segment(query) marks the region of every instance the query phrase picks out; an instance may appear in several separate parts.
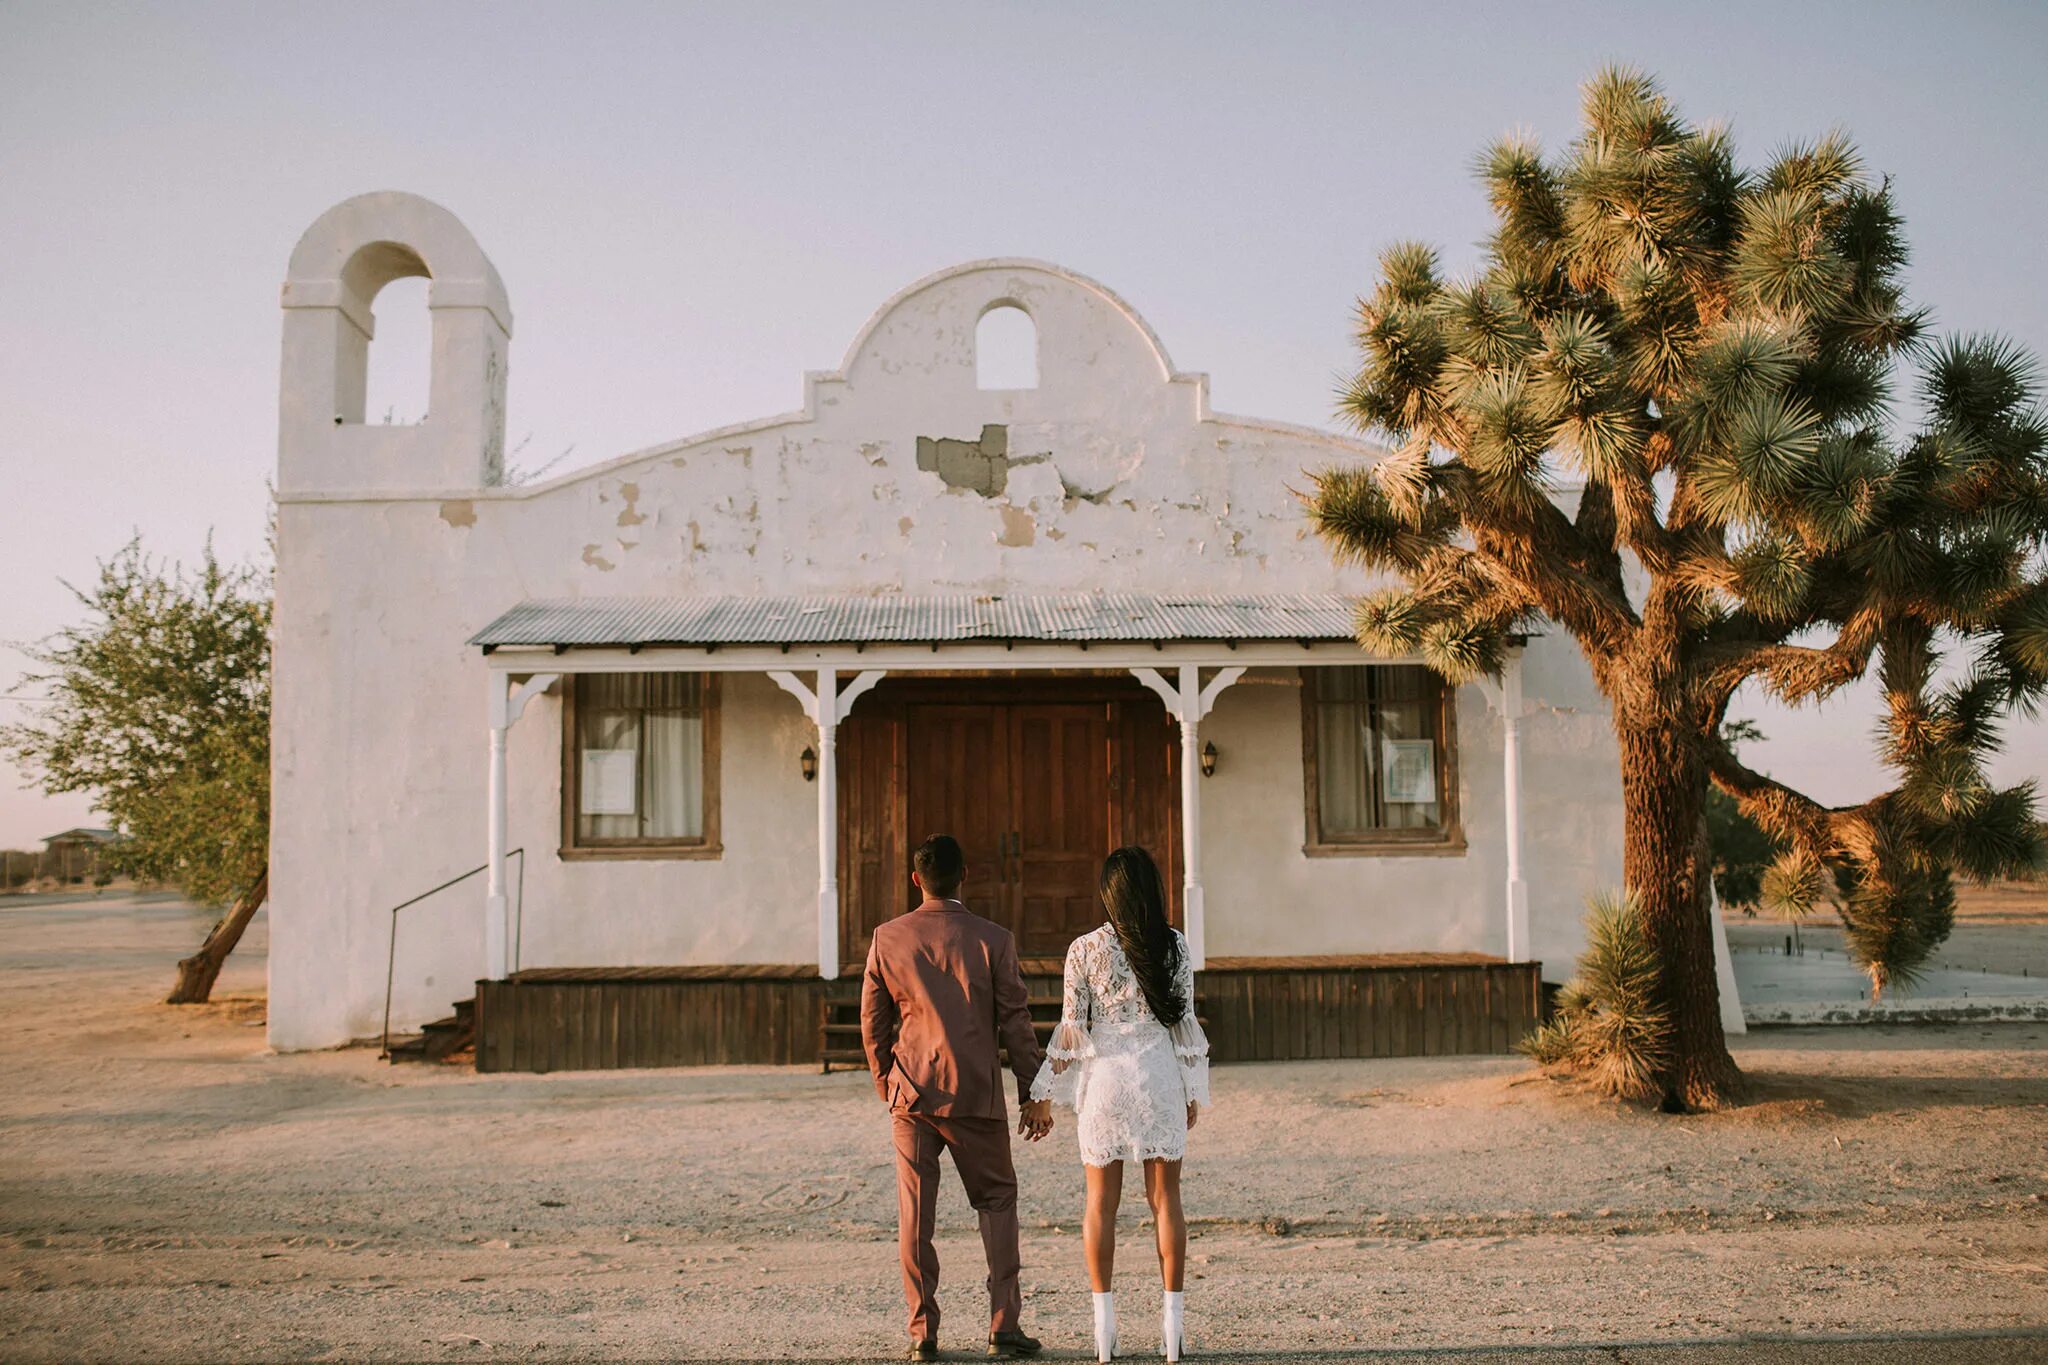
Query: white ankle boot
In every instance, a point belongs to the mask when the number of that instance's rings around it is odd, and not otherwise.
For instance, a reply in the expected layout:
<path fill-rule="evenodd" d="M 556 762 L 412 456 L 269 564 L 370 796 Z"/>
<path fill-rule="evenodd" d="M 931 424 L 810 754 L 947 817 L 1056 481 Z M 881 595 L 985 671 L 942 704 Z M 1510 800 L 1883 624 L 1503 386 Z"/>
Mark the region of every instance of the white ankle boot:
<path fill-rule="evenodd" d="M 1116 1320 L 1113 1292 L 1093 1293 L 1094 1328 L 1098 1362 L 1109 1362 L 1114 1359 L 1116 1351 Z"/>
<path fill-rule="evenodd" d="M 1162 1334 L 1164 1357 L 1168 1362 L 1178 1362 L 1181 1358 L 1184 1342 L 1183 1312 L 1184 1296 L 1180 1291 L 1163 1291 Z"/>

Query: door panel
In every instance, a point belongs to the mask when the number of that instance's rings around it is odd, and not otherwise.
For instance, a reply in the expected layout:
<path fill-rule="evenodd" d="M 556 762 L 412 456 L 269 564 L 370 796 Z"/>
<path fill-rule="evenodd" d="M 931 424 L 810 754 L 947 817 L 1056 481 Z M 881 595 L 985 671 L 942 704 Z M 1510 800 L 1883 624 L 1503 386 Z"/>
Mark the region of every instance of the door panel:
<path fill-rule="evenodd" d="M 1149 695 L 1116 703 L 1114 792 L 1116 821 L 1115 846 L 1135 844 L 1145 848 L 1157 863 L 1163 880 L 1170 922 L 1182 926 L 1182 866 L 1179 812 L 1179 745 L 1176 725 L 1158 701 Z"/>
<path fill-rule="evenodd" d="M 1107 705 L 1023 705 L 1010 708 L 1010 732 L 1014 773 L 1012 841 L 1020 956 L 1061 957 L 1073 938 L 1100 923 L 1096 886 L 1100 865 L 1110 846 L 1110 729 Z"/>
<path fill-rule="evenodd" d="M 839 727 L 838 753 L 840 830 L 841 962 L 863 963 L 876 925 L 900 911 L 908 894 L 902 805 L 905 728 L 902 706 L 862 705 Z"/>
<path fill-rule="evenodd" d="M 1016 931 L 1015 909 L 1003 880 L 1002 839 L 1010 829 L 1010 752 L 1005 709 L 995 705 L 920 704 L 906 708 L 906 774 L 908 817 L 903 854 L 902 905 L 915 905 L 918 894 L 908 880 L 909 856 L 916 846 L 933 833 L 949 833 L 961 843 L 969 872 L 959 897 L 974 910 Z"/>

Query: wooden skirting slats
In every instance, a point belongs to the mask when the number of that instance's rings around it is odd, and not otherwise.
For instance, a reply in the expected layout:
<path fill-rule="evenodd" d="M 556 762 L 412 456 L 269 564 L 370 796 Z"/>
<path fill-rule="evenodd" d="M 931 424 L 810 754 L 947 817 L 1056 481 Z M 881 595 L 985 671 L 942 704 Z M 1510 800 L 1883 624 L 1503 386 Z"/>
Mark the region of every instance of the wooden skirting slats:
<path fill-rule="evenodd" d="M 544 1071 L 723 1064 L 817 1065 L 825 1000 L 858 1000 L 859 974 L 823 982 L 813 968 L 766 964 L 743 967 L 554 968 L 524 971 L 507 980 L 478 982 L 477 1066 L 480 1071 Z M 1506 963 L 1475 954 L 1407 954 L 1364 957 L 1212 959 L 1198 981 L 1214 1059 L 1219 1062 L 1506 1053 L 1541 1020 L 1540 963 Z M 1035 961 L 1026 981 L 1032 995 L 1058 995 L 1061 981 Z"/>
<path fill-rule="evenodd" d="M 1452 966 L 1224 969 L 1213 962 L 1200 980 L 1214 1059 L 1220 1062 L 1506 1053 L 1539 1022 L 1541 1011 L 1540 965 L 1491 963 Z"/>

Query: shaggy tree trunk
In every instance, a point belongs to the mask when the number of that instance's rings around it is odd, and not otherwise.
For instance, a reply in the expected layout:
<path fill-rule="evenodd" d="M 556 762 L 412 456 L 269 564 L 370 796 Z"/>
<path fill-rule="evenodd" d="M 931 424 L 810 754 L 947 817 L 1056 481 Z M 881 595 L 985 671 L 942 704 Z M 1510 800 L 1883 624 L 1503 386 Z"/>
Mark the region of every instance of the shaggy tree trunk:
<path fill-rule="evenodd" d="M 1711 865 L 1706 842 L 1704 811 L 1709 780 L 1700 736 L 1677 724 L 1651 727 L 1619 727 L 1625 814 L 1624 880 L 1640 907 L 1647 936 L 1659 960 L 1663 978 L 1663 1002 L 1671 1018 L 1671 1053 L 1665 1077 L 1665 1108 L 1715 1108 L 1739 1096 L 1744 1082 L 1727 1048 L 1721 1022 L 1711 924 Z"/>
<path fill-rule="evenodd" d="M 179 962 L 177 981 L 166 1003 L 175 1004 L 206 1003 L 226 958 L 238 943 L 249 922 L 267 898 L 267 868 L 226 915 L 216 923 L 197 953 Z"/>

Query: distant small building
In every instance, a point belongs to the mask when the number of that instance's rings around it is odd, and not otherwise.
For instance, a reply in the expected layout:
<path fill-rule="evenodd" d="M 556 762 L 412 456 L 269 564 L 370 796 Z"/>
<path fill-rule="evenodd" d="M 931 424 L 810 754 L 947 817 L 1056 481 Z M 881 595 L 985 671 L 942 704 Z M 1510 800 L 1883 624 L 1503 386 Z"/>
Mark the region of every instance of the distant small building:
<path fill-rule="evenodd" d="M 53 878 L 61 883 L 80 883 L 97 879 L 103 850 L 119 840 L 115 831 L 101 828 L 75 828 L 45 837 L 40 876 Z"/>

